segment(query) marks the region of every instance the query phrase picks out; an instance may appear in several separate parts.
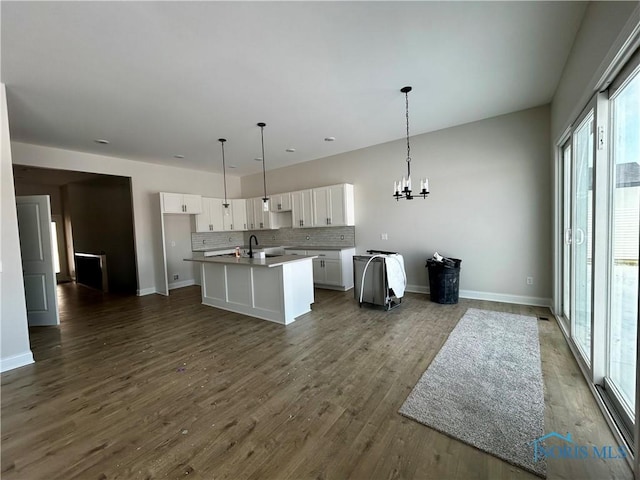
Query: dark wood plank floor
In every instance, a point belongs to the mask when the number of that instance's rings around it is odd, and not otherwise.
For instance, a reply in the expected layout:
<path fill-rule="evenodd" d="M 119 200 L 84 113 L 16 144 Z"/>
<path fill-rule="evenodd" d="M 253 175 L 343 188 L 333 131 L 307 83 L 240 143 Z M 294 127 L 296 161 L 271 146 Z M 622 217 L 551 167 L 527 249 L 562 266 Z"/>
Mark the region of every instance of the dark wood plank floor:
<path fill-rule="evenodd" d="M 535 315 L 550 312 L 540 308 L 461 299 L 459 304 L 449 306 L 430 303 L 426 295 L 408 294 L 401 307 L 389 312 L 358 307 L 352 292 L 317 291 L 313 311 L 287 327 L 200 305 L 199 286 L 172 291 L 171 296 L 117 297 L 70 284 L 59 287 L 61 326 L 31 329 L 30 336 L 36 363 L 2 375 L 2 479 L 145 479 L 168 478 L 226 479 L 534 479 L 538 477 L 399 415 L 398 409 L 468 307 Z M 615 444 L 554 320 L 539 322 L 546 401 L 546 431 L 571 432 L 574 438 L 594 446 Z M 623 460 L 549 460 L 549 479 L 632 479 L 631 471 Z"/>

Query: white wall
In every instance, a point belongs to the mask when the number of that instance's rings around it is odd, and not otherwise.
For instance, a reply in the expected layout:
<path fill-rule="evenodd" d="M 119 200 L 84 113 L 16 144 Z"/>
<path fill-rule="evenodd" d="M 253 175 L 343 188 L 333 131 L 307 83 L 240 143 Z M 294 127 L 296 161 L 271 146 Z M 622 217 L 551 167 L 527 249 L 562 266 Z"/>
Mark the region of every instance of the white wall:
<path fill-rule="evenodd" d="M 71 170 L 131 177 L 132 187 L 135 237 L 138 274 L 138 287 L 141 293 L 156 292 L 156 285 L 162 285 L 162 245 L 160 223 L 160 205 L 158 192 L 162 191 L 200 194 L 212 197 L 221 196 L 223 190 L 222 175 L 200 171 L 158 165 L 118 158 L 16 142 L 12 142 L 13 163 L 22 165 Z M 227 185 L 229 197 L 240 197 L 240 178 L 227 175 Z"/>
<path fill-rule="evenodd" d="M 409 284 L 412 290 L 424 291 L 428 282 L 425 260 L 435 252 L 463 259 L 460 285 L 464 296 L 549 305 L 551 294 L 551 215 L 549 108 L 544 106 L 414 137 L 411 138 L 412 167 L 414 182 L 421 176 L 429 176 L 432 194 L 425 200 L 421 199 L 394 201 L 392 195 L 393 181 L 406 173 L 406 141 L 399 140 L 319 160 L 267 172 L 267 190 L 272 193 L 347 182 L 355 185 L 356 243 L 359 253 L 371 248 L 401 252 L 404 256 Z M 242 193 L 244 197 L 261 195 L 262 177 L 258 174 L 242 178 Z M 527 276 L 534 277 L 534 285 L 526 285 Z M 388 241 L 380 240 L 380 233 L 388 233 Z"/>
<path fill-rule="evenodd" d="M 164 214 L 165 238 L 165 243 L 167 262 L 167 276 L 169 289 L 177 288 L 190 284 L 199 283 L 199 274 L 196 282 L 196 270 L 199 265 L 193 262 L 186 262 L 182 259 L 193 256 L 192 250 L 191 233 L 195 228 L 195 221 L 190 215 L 170 214 Z M 176 273 L 180 277 L 176 280 L 173 278 Z"/>
<path fill-rule="evenodd" d="M 22 366 L 33 362 L 33 357 L 30 349 L 27 324 L 27 318 L 18 230 L 14 187 L 13 183 L 12 162 L 8 121 L 5 84 L 0 84 L 1 143 L 0 188 L 0 208 L 1 212 L 0 235 L 0 350 L 0 371 L 4 371 Z"/>
<path fill-rule="evenodd" d="M 555 143 L 563 132 L 575 119 L 595 92 L 596 84 L 615 55 L 622 45 L 622 40 L 628 34 L 627 29 L 637 21 L 638 3 L 630 1 L 614 2 L 589 2 L 581 25 L 566 63 L 551 105 L 551 115 L 552 141 Z"/>

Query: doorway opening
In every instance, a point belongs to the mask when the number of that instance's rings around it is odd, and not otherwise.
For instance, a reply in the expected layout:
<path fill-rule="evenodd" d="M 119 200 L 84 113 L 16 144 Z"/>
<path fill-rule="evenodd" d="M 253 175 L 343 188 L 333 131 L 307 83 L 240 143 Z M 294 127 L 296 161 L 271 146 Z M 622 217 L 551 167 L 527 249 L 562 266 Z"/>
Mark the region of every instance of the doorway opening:
<path fill-rule="evenodd" d="M 135 296 L 137 288 L 137 272 L 134 236 L 131 178 L 126 177 L 17 165 L 13 165 L 16 196 L 48 195 L 50 199 L 51 219 L 51 242 L 56 284 L 74 282 L 84 287 L 76 289 L 79 295 L 86 288 L 94 288 L 101 291 Z M 96 264 L 98 268 L 99 285 L 87 280 L 96 277 Z M 103 259 L 94 263 L 93 258 Z M 92 292 L 88 298 L 96 298 Z"/>

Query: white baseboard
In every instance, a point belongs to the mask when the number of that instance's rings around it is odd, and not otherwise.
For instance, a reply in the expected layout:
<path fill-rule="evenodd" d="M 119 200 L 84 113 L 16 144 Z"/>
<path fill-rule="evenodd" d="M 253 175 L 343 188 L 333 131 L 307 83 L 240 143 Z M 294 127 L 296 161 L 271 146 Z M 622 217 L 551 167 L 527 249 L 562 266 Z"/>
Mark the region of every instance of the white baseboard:
<path fill-rule="evenodd" d="M 546 307 L 551 308 L 552 304 L 551 298 L 534 297 L 517 295 L 505 294 L 467 290 L 460 290 L 458 295 L 462 298 L 481 300 L 515 304 Z M 416 293 L 429 294 L 429 287 L 424 285 L 407 285 L 406 291 Z"/>
<path fill-rule="evenodd" d="M 144 296 L 157 293 L 156 289 L 154 288 L 146 288 L 144 289 L 138 289 L 136 293 L 137 295 L 138 296 Z"/>
<path fill-rule="evenodd" d="M 428 294 L 429 290 L 428 286 L 422 285 L 407 284 L 405 290 L 406 292 L 415 293 Z"/>
<path fill-rule="evenodd" d="M 550 308 L 552 304 L 551 298 L 536 297 L 496 293 L 490 292 L 483 292 L 467 290 L 460 290 L 460 296 L 464 298 L 481 300 L 485 300 L 506 303 L 534 306 L 546 307 Z"/>
<path fill-rule="evenodd" d="M 2 358 L 0 361 L 0 372 L 4 372 L 15 369 L 29 364 L 34 363 L 33 355 L 31 351 L 29 351 L 24 353 L 6 358 Z"/>
<path fill-rule="evenodd" d="M 170 283 L 168 285 L 169 290 L 171 290 L 188 286 L 195 285 L 195 280 L 193 279 L 189 279 L 191 280 L 186 280 L 178 282 Z"/>

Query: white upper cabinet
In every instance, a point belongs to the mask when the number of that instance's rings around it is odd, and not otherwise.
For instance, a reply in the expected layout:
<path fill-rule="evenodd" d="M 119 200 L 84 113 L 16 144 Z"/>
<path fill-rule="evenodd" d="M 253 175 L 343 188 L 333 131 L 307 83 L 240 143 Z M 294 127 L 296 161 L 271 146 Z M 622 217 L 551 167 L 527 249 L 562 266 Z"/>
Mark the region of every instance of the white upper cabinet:
<path fill-rule="evenodd" d="M 233 205 L 231 200 L 227 199 L 228 207 L 224 208 L 224 199 L 222 199 L 220 203 L 221 211 L 222 212 L 223 228 L 224 231 L 231 231 L 234 229 L 233 220 Z"/>
<path fill-rule="evenodd" d="M 355 225 L 353 185 L 349 184 L 337 185 L 313 189 L 313 227 L 340 226 L 350 226 Z"/>
<path fill-rule="evenodd" d="M 273 229 L 278 227 L 274 225 L 274 223 L 270 211 L 263 211 L 264 205 L 262 197 L 246 199 L 246 218 L 247 230 Z"/>
<path fill-rule="evenodd" d="M 211 231 L 212 226 L 210 220 L 210 209 L 211 205 L 207 198 L 202 198 L 202 212 L 196 215 L 195 219 L 196 223 L 196 232 L 200 232 Z"/>
<path fill-rule="evenodd" d="M 162 211 L 162 213 L 169 213 L 198 214 L 202 212 L 202 198 L 200 195 L 173 193 L 160 192 Z"/>
<path fill-rule="evenodd" d="M 309 228 L 313 226 L 313 209 L 312 190 L 302 190 L 304 191 L 292 192 L 291 194 L 292 202 L 292 228 Z"/>
<path fill-rule="evenodd" d="M 247 220 L 246 203 L 246 199 L 232 199 L 230 201 L 232 212 L 232 226 L 231 230 L 240 231 L 244 231 L 248 230 Z"/>
<path fill-rule="evenodd" d="M 269 211 L 264 211 L 264 203 L 261 197 L 253 199 L 254 225 L 254 230 L 263 229 L 271 229 L 271 215 Z"/>
<path fill-rule="evenodd" d="M 330 198 L 329 187 L 324 187 L 320 188 L 315 188 L 312 190 L 313 206 L 313 227 L 329 226 L 330 208 Z"/>
<path fill-rule="evenodd" d="M 202 232 L 241 231 L 247 229 L 246 210 L 245 199 L 228 199 L 229 207 L 224 208 L 224 199 L 216 198 L 202 198 L 203 209 L 201 214 L 196 215 L 196 232 Z"/>
<path fill-rule="evenodd" d="M 292 210 L 292 193 L 281 193 L 281 194 L 270 195 L 270 212 L 283 212 Z"/>
<path fill-rule="evenodd" d="M 304 228 L 338 226 L 355 226 L 354 211 L 354 192 L 352 184 L 341 184 L 288 193 L 274 194 L 269 199 L 269 210 L 265 212 L 262 197 L 246 199 L 229 199 L 228 210 L 223 205 L 224 200 L 219 198 L 208 198 L 197 195 L 169 193 L 160 193 L 162 213 L 196 214 L 196 232 L 245 231 L 289 227 L 289 217 L 285 215 L 276 215 L 277 212 L 291 212 L 291 227 L 296 228 Z"/>
<path fill-rule="evenodd" d="M 202 213 L 196 215 L 196 232 L 219 231 L 223 231 L 224 229 L 222 205 L 223 200 L 215 198 L 209 198 L 205 197 L 201 199 L 202 203 Z"/>

